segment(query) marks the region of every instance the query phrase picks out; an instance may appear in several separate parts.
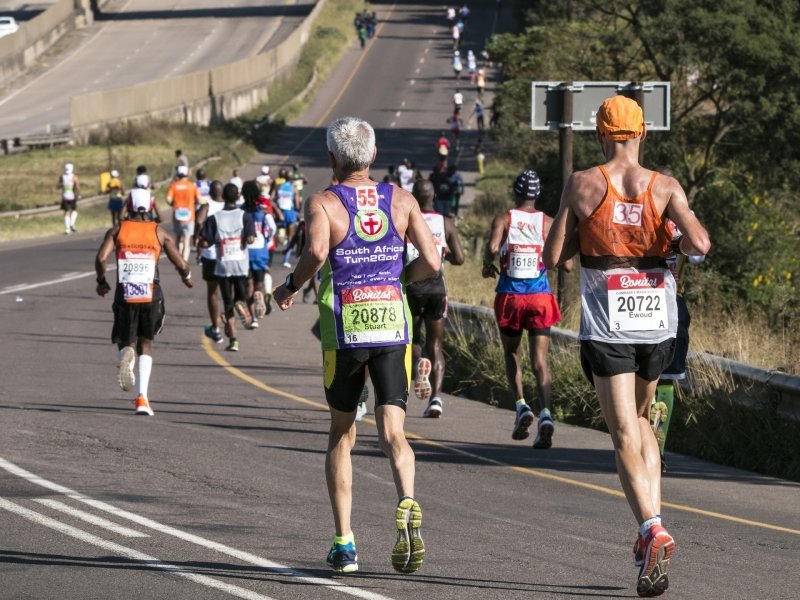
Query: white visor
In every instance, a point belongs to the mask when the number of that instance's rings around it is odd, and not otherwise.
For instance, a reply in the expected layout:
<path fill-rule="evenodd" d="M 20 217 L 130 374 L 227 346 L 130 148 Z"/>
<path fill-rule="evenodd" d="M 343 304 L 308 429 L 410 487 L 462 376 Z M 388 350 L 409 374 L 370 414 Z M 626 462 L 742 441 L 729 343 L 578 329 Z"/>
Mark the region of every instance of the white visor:
<path fill-rule="evenodd" d="M 183 165 L 181 165 L 177 167 L 177 171 L 178 175 L 184 176 L 188 176 L 189 171 L 187 166 Z"/>
<path fill-rule="evenodd" d="M 151 194 L 149 190 L 136 188 L 130 191 L 130 208 L 131 212 L 146 212 L 150 210 L 151 206 Z"/>
<path fill-rule="evenodd" d="M 141 174 L 136 176 L 136 186 L 144 189 L 149 188 L 150 184 L 150 177 L 146 174 Z"/>

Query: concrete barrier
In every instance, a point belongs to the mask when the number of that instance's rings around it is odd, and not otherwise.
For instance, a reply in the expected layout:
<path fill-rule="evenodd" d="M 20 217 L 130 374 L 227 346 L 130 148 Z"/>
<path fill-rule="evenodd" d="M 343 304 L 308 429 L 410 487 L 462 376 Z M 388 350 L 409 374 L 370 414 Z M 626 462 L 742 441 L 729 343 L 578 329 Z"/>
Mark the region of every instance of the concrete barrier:
<path fill-rule="evenodd" d="M 693 364 L 715 369 L 721 373 L 725 385 L 715 392 L 719 399 L 727 399 L 741 405 L 762 410 L 773 410 L 783 418 L 800 422 L 800 377 L 777 371 L 769 370 L 705 353 L 690 352 L 688 356 L 689 366 Z M 475 306 L 458 302 L 448 302 L 448 310 L 454 318 L 455 324 L 464 335 L 486 340 L 486 331 L 496 331 L 494 311 L 486 307 Z M 577 352 L 578 342 L 577 333 L 570 330 L 554 327 L 551 333 L 553 343 L 574 345 Z M 448 322 L 448 328 L 452 330 L 453 324 Z"/>
<path fill-rule="evenodd" d="M 74 141 L 85 142 L 93 130 L 100 130 L 113 124 L 154 119 L 203 125 L 218 124 L 249 111 L 268 99 L 270 85 L 288 76 L 299 60 L 300 54 L 316 18 L 326 1 L 319 0 L 300 26 L 278 45 L 265 52 L 225 65 L 172 78 L 73 97 L 70 106 L 70 126 Z"/>
<path fill-rule="evenodd" d="M 89 0 L 61 0 L 31 20 L 21 24 L 19 30 L 13 34 L 0 38 L 0 82 L 5 82 L 25 71 L 46 51 L 65 34 L 76 28 L 82 27 L 92 22 L 92 13 Z"/>

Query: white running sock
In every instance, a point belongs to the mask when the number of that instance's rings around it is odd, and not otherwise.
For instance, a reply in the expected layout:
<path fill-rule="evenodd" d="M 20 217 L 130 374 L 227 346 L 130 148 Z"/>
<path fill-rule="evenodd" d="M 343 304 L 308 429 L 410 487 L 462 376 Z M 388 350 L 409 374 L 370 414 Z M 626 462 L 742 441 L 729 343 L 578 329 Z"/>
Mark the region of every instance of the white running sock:
<path fill-rule="evenodd" d="M 645 520 L 640 527 L 640 535 L 642 538 L 646 538 L 650 528 L 655 525 L 661 525 L 661 518 L 658 516 Z"/>
<path fill-rule="evenodd" d="M 69 213 L 65 213 L 64 218 L 65 231 L 69 232 L 70 228 L 70 217 Z"/>
<path fill-rule="evenodd" d="M 264 283 L 265 293 L 271 295 L 273 290 L 273 281 L 271 275 L 267 272 L 264 277 Z"/>
<path fill-rule="evenodd" d="M 152 366 L 152 356 L 148 355 L 140 355 L 138 362 L 138 393 L 145 398 L 148 398 L 148 389 Z"/>
<path fill-rule="evenodd" d="M 78 212 L 73 210 L 70 216 L 70 227 L 74 227 L 78 216 Z"/>

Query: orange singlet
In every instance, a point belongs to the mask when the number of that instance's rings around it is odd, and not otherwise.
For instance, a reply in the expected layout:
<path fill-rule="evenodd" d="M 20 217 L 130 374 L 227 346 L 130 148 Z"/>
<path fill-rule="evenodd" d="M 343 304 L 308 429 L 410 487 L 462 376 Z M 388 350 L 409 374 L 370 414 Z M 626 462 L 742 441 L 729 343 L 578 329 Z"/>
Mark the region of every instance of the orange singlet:
<path fill-rule="evenodd" d="M 154 283 L 157 278 L 157 264 L 161 251 L 161 245 L 157 236 L 157 222 L 126 220 L 121 223 L 116 242 L 118 283 L 122 286 L 122 297 L 125 302 L 132 303 L 140 303 L 151 302 L 153 298 Z"/>
<path fill-rule="evenodd" d="M 615 189 L 605 168 L 600 166 L 600 170 L 606 180 L 607 190 L 601 202 L 591 215 L 578 225 L 581 259 L 581 265 L 593 268 L 606 269 L 624 264 L 646 268 L 652 262 L 655 267 L 669 252 L 669 246 L 672 236 L 667 226 L 666 219 L 662 219 L 654 202 L 652 191 L 658 173 L 654 172 L 645 191 L 633 198 L 626 198 Z M 616 261 L 612 259 L 625 257 L 656 257 L 658 261 Z"/>

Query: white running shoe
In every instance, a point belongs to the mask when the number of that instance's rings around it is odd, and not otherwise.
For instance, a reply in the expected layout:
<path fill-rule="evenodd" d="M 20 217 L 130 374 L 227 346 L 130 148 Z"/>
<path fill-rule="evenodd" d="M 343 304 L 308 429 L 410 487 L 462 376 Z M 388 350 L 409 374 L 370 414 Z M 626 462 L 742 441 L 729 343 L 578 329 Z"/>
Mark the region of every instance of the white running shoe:
<path fill-rule="evenodd" d="M 126 346 L 121 351 L 121 356 L 118 368 L 118 383 L 123 391 L 129 391 L 134 387 L 136 380 L 134 370 L 134 365 L 136 358 L 136 352 L 132 347 Z"/>
<path fill-rule="evenodd" d="M 440 397 L 432 397 L 428 405 L 423 414 L 424 417 L 429 418 L 440 418 L 443 412 L 443 405 L 442 401 Z"/>
<path fill-rule="evenodd" d="M 364 416 L 367 414 L 368 410 L 366 402 L 359 402 L 357 407 L 355 419 L 356 422 L 361 422 Z"/>
<path fill-rule="evenodd" d="M 291 268 L 291 264 L 287 261 L 283 263 L 283 267 L 287 268 Z"/>
<path fill-rule="evenodd" d="M 417 364 L 417 376 L 414 385 L 414 391 L 417 398 L 423 401 L 427 401 L 430 397 L 432 392 L 432 387 L 430 383 L 429 378 L 432 368 L 431 361 L 426 358 L 420 358 Z"/>

